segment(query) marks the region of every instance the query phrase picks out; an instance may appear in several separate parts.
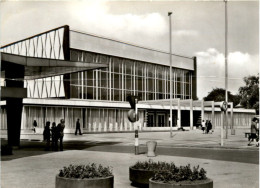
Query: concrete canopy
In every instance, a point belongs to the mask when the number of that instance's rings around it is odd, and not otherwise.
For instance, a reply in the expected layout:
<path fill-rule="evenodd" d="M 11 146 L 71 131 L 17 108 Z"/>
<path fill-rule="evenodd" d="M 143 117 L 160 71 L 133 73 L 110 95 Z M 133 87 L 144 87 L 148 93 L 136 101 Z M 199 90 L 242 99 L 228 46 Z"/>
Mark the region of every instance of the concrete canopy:
<path fill-rule="evenodd" d="M 20 78 L 26 80 L 35 79 L 53 76 L 61 75 L 63 74 L 76 72 L 83 71 L 91 69 L 104 68 L 109 66 L 107 64 L 95 63 L 78 62 L 62 60 L 50 59 L 44 58 L 28 57 L 24 56 L 5 53 L 1 53 L 1 71 L 5 71 L 5 70 L 9 63 L 17 64 L 23 66 L 24 66 L 25 69 L 24 78 Z"/>

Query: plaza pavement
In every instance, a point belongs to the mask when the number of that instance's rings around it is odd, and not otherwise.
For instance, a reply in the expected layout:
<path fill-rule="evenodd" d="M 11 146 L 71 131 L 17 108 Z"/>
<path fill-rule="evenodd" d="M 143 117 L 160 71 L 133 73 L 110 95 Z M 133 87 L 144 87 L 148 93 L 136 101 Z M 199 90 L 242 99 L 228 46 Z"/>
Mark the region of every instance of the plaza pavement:
<path fill-rule="evenodd" d="M 198 165 L 207 171 L 207 176 L 213 179 L 214 183 L 214 188 L 248 188 L 259 188 L 259 164 L 245 163 L 195 158 L 189 157 L 160 155 L 158 152 L 156 157 L 147 157 L 145 153 L 137 155 L 133 153 L 121 153 L 97 151 L 77 150 L 65 150 L 66 151 L 60 152 L 39 153 L 39 155 L 30 156 L 6 161 L 1 161 L 1 188 L 55 188 L 55 176 L 63 166 L 67 166 L 70 164 L 80 164 L 97 163 L 112 167 L 115 178 L 115 188 L 128 188 L 132 187 L 129 178 L 129 166 L 133 165 L 136 161 L 141 161 L 149 159 L 156 161 L 164 161 L 173 162 L 177 165 L 185 165 L 189 163 L 192 166 Z M 248 142 L 243 133 L 249 130 L 236 130 L 236 135 L 228 135 L 228 139 L 224 140 L 224 147 L 220 147 L 220 130 L 215 130 L 213 134 L 204 134 L 199 130 L 186 131 L 182 132 L 173 131 L 173 137 L 170 137 L 169 132 L 139 132 L 139 144 L 144 146 L 147 141 L 152 140 L 157 141 L 159 147 L 188 147 L 230 149 L 253 151 L 259 149 L 254 146 L 247 146 Z M 104 133 L 102 134 L 85 134 L 81 136 L 76 136 L 72 134 L 66 134 L 64 138 L 65 142 L 69 140 L 80 140 L 92 142 L 115 142 L 115 145 L 128 146 L 133 146 L 134 142 L 134 133 Z M 33 140 L 41 142 L 42 134 L 24 134 L 20 136 L 22 140 Z M 4 132 L 0 137 L 5 138 Z"/>

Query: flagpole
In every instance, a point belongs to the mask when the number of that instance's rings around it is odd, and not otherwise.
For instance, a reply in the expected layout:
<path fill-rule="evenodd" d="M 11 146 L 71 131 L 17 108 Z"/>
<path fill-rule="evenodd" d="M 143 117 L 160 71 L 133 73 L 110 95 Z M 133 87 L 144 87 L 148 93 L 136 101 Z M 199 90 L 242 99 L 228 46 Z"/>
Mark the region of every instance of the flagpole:
<path fill-rule="evenodd" d="M 172 12 L 168 12 L 169 20 L 169 51 L 170 67 L 170 137 L 172 137 L 172 97 L 173 93 L 172 88 L 173 90 L 172 85 L 172 34 L 170 33 L 172 33 L 171 29 L 172 31 L 171 20 L 171 16 Z"/>
<path fill-rule="evenodd" d="M 224 0 L 225 4 L 225 100 L 228 105 L 228 21 L 227 16 L 228 18 L 227 13 L 227 0 Z M 225 137 L 227 140 L 228 136 L 228 120 L 227 122 L 228 115 L 227 117 L 228 113 L 228 110 L 226 110 L 225 113 L 225 125 L 226 133 Z"/>

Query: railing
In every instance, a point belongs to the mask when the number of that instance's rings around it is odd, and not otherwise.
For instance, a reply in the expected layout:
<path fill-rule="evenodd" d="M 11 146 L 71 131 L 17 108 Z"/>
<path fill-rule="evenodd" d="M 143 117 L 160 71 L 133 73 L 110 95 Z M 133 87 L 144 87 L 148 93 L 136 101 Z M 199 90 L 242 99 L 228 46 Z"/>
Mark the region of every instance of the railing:
<path fill-rule="evenodd" d="M 1 51 L 7 53 L 8 53 L 25 56 L 36 57 L 40 58 L 57 59 L 63 60 L 66 59 L 66 54 L 69 48 L 69 26 L 62 26 L 39 34 L 38 34 L 22 40 L 6 45 L 1 47 Z"/>

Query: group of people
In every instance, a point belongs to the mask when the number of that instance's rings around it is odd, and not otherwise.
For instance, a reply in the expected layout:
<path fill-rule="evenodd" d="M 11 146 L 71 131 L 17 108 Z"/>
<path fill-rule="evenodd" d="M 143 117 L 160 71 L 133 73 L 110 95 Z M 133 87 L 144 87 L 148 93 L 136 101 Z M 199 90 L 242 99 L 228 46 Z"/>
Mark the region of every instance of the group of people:
<path fill-rule="evenodd" d="M 58 141 L 59 143 L 59 147 L 60 151 L 63 151 L 63 139 L 64 135 L 65 121 L 64 119 L 61 119 L 59 125 L 58 123 L 57 127 L 55 122 L 52 123 L 51 129 L 50 127 L 50 123 L 51 122 L 47 121 L 45 126 L 44 128 L 43 135 L 43 139 L 46 143 L 46 147 L 45 150 L 50 150 L 50 141 L 52 141 L 52 150 L 54 151 L 58 151 Z"/>
<path fill-rule="evenodd" d="M 253 119 L 252 117 L 251 130 L 251 134 L 249 138 L 249 141 L 248 146 L 252 145 L 251 144 L 251 141 L 252 143 L 255 139 L 256 143 L 256 146 L 259 147 L 259 121 L 255 116 Z"/>
<path fill-rule="evenodd" d="M 212 127 L 212 125 L 211 120 L 206 120 L 206 123 L 205 120 L 202 120 L 202 128 L 203 134 L 207 134 L 211 132 L 212 133 L 213 132 Z"/>

